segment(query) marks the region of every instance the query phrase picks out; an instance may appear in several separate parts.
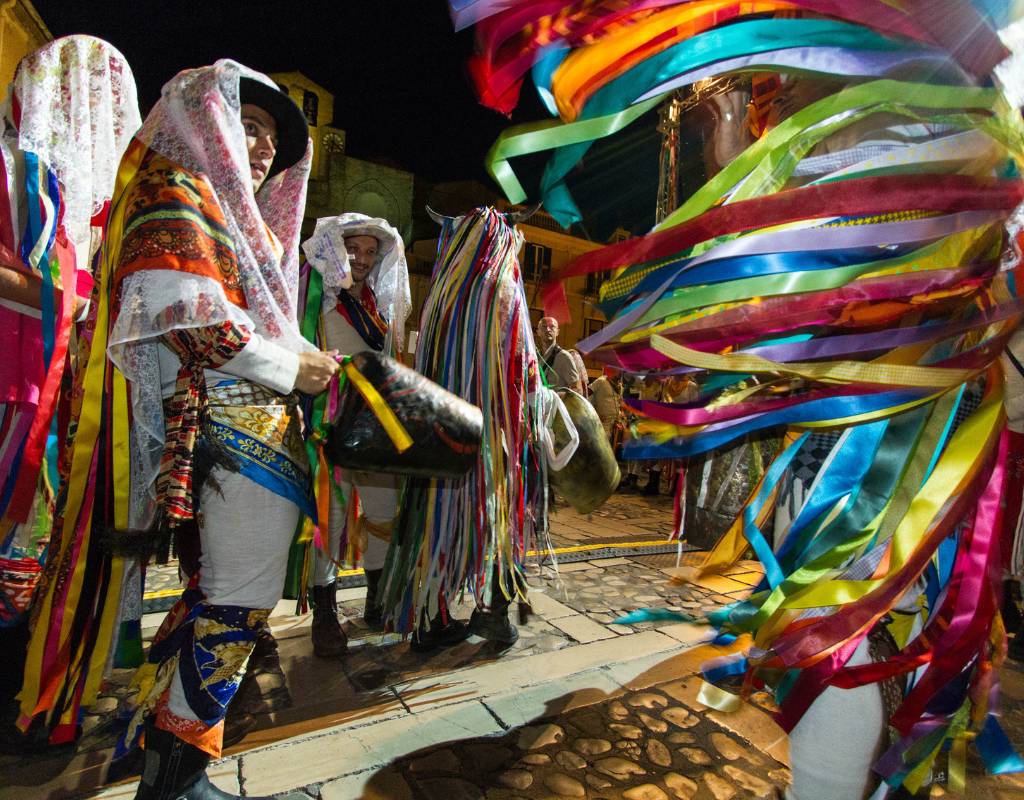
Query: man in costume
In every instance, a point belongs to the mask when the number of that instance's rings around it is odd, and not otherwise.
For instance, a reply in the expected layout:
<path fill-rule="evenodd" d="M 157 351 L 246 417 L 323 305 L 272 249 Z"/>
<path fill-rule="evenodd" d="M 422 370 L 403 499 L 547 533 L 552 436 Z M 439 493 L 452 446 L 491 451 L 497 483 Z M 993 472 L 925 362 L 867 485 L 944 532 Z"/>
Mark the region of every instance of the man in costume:
<path fill-rule="evenodd" d="M 394 356 L 402 344 L 405 319 L 410 309 L 410 289 L 402 236 L 385 220 L 354 213 L 318 220 L 314 235 L 302 245 L 307 258 L 322 280 L 322 338 L 327 348 L 345 355 L 371 350 Z M 340 492 L 331 491 L 326 552 L 316 548 L 311 572 L 313 616 L 311 631 L 314 654 L 323 657 L 338 657 L 345 652 L 347 640 L 337 618 L 336 589 L 337 564 L 342 558 L 344 533 L 350 546 L 361 553 L 367 588 L 363 619 L 373 631 L 384 627 L 378 587 L 397 510 L 397 480 L 395 476 L 342 470 Z"/>
<path fill-rule="evenodd" d="M 1001 727 L 995 703 L 1004 639 L 1000 618 L 1003 497 L 1013 460 L 999 355 L 1020 319 L 1021 164 L 1024 159 L 1024 22 L 1008 23 L 1011 4 L 962 0 L 840 3 L 788 0 L 708 9 L 704 3 L 667 3 L 623 25 L 619 13 L 524 7 L 492 12 L 482 25 L 476 74 L 488 102 L 507 111 L 540 49 L 557 55 L 532 75 L 562 124 L 550 142 L 528 139 L 536 128 L 514 130 L 493 148 L 492 174 L 519 200 L 505 145 L 514 136 L 516 154 L 556 147 L 541 183 L 545 208 L 565 225 L 579 218 L 565 179 L 592 144 L 590 130 L 623 127 L 682 87 L 698 97 L 730 85 L 736 76 L 765 70 L 782 86 L 777 125 L 753 124 L 750 146 L 731 136 L 722 168 L 641 240 L 586 254 L 553 276 L 553 281 L 616 269 L 599 294 L 609 324 L 586 342 L 585 351 L 627 370 L 666 373 L 682 365 L 706 372 L 699 407 L 639 401 L 644 437 L 626 445 L 626 457 L 650 460 L 718 452 L 741 439 L 787 430 L 732 525 L 697 571 L 723 570 L 752 548 L 766 569 L 763 582 L 749 598 L 708 614 L 705 620 L 738 638 L 734 650 L 705 673 L 709 682 L 745 675 L 741 697 L 707 685 L 701 694 L 723 711 L 736 709 L 755 685 L 774 689 L 780 725 L 789 732 L 795 800 L 912 794 L 947 765 L 951 790 L 963 792 L 968 741 L 975 743 L 990 772 L 1024 770 Z M 803 453 L 818 465 L 807 491 L 769 545 L 766 532 L 787 471 Z M 813 431 L 835 428 L 840 442 L 816 453 Z M 544 307 L 565 310 L 565 293 L 553 282 Z M 752 94 L 754 109 L 770 103 L 771 91 Z"/>
<path fill-rule="evenodd" d="M 559 324 L 553 317 L 544 317 L 537 324 L 536 335 L 539 361 L 546 382 L 553 389 L 567 388 L 586 396 L 584 385 L 586 373 L 580 370 L 576 360 L 570 352 L 558 345 Z"/>
<path fill-rule="evenodd" d="M 298 245 L 310 151 L 303 113 L 268 78 L 227 59 L 209 67 L 185 71 L 171 80 L 122 161 L 104 256 L 97 318 L 77 412 L 78 423 L 63 519 L 61 549 L 50 563 L 64 569 L 70 545 L 115 553 L 81 569 L 85 583 L 71 590 L 57 572 L 47 587 L 42 611 L 101 609 L 99 618 L 82 620 L 90 650 L 86 691 L 98 683 L 111 618 L 117 614 L 125 550 L 136 540 L 150 546 L 165 532 L 175 535 L 181 566 L 193 575 L 182 599 L 169 613 L 137 675 L 134 710 L 122 747 L 134 745 L 145 727 L 146 766 L 138 799 L 217 797 L 204 774 L 208 760 L 221 754 L 223 719 L 259 633 L 282 592 L 288 549 L 302 510 L 311 510 L 294 390 L 319 394 L 337 370 L 336 361 L 301 338 L 297 323 Z M 50 691 L 68 682 L 68 662 L 44 662 L 40 674 L 26 677 L 20 700 L 26 724 L 37 714 L 48 724 L 70 722 L 65 690 Z M 129 437 L 123 400 L 131 396 L 131 459 L 102 450 L 90 409 L 104 409 L 99 424 L 118 442 Z M 63 628 L 39 616 L 29 654 L 60 651 Z M 107 542 L 84 519 L 102 501 Z M 88 473 L 96 452 L 102 469 L 92 481 Z"/>
<path fill-rule="evenodd" d="M 514 228 L 516 217 L 482 206 L 459 218 L 433 217 L 443 226 L 430 287 L 421 315 L 415 369 L 484 411 L 483 443 L 475 466 L 465 477 L 446 479 L 409 478 L 384 571 L 385 612 L 397 630 L 413 633 L 412 648 L 423 651 L 455 644 L 473 632 L 506 649 L 519 638 L 507 615 L 511 599 L 524 594 L 521 565 L 526 553 L 546 534 L 546 469 L 541 448 L 542 404 L 536 347 L 530 329 L 527 302 L 517 257 L 522 236 Z M 449 608 L 466 587 L 478 604 L 468 626 L 450 617 Z"/>

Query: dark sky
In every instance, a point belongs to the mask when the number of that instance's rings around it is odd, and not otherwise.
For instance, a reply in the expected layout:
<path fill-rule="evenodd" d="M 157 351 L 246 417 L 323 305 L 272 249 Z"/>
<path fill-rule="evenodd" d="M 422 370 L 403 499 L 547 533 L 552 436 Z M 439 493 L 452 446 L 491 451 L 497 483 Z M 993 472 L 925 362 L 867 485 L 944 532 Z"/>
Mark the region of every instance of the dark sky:
<path fill-rule="evenodd" d="M 84 2 L 69 0 L 32 0 L 54 36 L 86 32 L 108 40 L 124 53 L 134 72 L 144 113 L 158 97 L 161 85 L 180 70 L 229 57 L 264 72 L 299 70 L 335 94 L 334 126 L 346 129 L 348 152 L 357 157 L 388 160 L 432 181 L 474 178 L 493 186 L 483 168 L 484 155 L 502 129 L 513 123 L 545 117 L 531 87 L 524 87 L 523 100 L 511 120 L 478 104 L 463 66 L 473 47 L 472 32 L 454 33 L 445 0 L 152 0 Z M 593 226 L 603 231 L 620 223 L 639 228 L 649 224 L 657 177 L 657 137 L 653 116 L 593 150 L 571 181 Z M 543 158 L 516 162 L 528 192 L 534 193 Z"/>

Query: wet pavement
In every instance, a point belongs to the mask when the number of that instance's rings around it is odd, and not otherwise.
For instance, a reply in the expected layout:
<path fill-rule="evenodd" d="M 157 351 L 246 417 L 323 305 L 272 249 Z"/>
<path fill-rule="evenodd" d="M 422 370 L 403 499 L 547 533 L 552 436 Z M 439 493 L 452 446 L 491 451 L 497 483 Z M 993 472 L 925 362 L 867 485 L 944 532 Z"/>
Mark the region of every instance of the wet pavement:
<path fill-rule="evenodd" d="M 636 608 L 666 608 L 696 614 L 746 596 L 761 577 L 757 564 L 742 562 L 728 574 L 683 587 L 669 582 L 675 567 L 694 557 L 665 544 L 671 525 L 670 499 L 619 495 L 589 518 L 560 506 L 551 525 L 559 566 L 533 564 L 530 571 L 532 614 L 519 626 L 520 640 L 503 654 L 475 637 L 453 648 L 426 655 L 413 653 L 399 636 L 370 633 L 361 623 L 363 588 L 351 587 L 338 592 L 351 647 L 346 658 L 334 662 L 312 656 L 308 615 L 296 616 L 293 602 L 280 604 L 272 619 L 292 703 L 276 710 L 251 704 L 255 727 L 211 769 L 211 778 L 222 789 L 247 796 L 297 790 L 324 800 L 513 800 L 585 797 L 603 800 L 723 800 L 771 797 L 788 782 L 787 738 L 770 717 L 770 702 L 762 695 L 732 715 L 710 710 L 697 701 L 700 664 L 727 651 L 707 644 L 710 630 L 676 620 L 612 626 L 613 619 Z M 101 789 L 113 736 L 112 721 L 126 694 L 130 671 L 117 671 L 83 725 L 85 734 L 75 748 L 28 758 L 0 757 L 0 798 L 132 798 L 136 787 L 131 781 Z M 1005 728 L 1018 747 L 1024 746 L 1024 670 L 1009 663 L 1003 672 Z M 1024 782 L 1016 776 L 984 778 L 979 764 L 971 762 L 971 797 L 1004 798 L 1024 796 Z M 150 601 L 171 597 L 180 589 L 174 568 L 152 570 L 146 582 Z M 143 624 L 151 636 L 163 614 L 148 614 Z M 466 604 L 454 612 L 465 619 L 471 610 Z"/>

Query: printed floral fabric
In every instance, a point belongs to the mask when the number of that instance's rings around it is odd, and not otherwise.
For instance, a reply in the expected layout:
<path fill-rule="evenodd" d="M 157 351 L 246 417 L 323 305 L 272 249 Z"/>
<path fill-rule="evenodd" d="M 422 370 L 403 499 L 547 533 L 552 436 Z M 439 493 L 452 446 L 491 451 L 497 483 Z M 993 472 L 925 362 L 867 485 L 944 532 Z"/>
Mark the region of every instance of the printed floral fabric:
<path fill-rule="evenodd" d="M 239 686 L 258 634 L 269 618 L 270 610 L 207 604 L 197 588 L 190 587 L 168 614 L 151 647 L 145 665 L 138 670 L 134 682 L 137 692 L 134 699 L 134 711 L 123 739 L 118 745 L 117 754 L 122 755 L 137 744 L 146 721 L 155 717 L 155 724 L 215 757 L 220 757 L 223 737 L 223 722 L 230 702 Z M 167 698 L 175 674 L 179 676 L 188 706 L 197 719 L 186 719 L 170 710 L 167 705 Z"/>

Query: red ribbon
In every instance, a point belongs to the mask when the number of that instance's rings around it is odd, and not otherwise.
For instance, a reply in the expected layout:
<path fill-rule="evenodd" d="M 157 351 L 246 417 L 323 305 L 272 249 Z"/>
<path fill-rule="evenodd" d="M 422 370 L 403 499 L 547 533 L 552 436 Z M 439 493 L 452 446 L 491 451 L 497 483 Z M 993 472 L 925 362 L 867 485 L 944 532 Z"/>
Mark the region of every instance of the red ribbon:
<path fill-rule="evenodd" d="M 38 405 L 25 443 L 16 481 L 6 515 L 11 521 L 23 523 L 27 521 L 37 490 L 39 474 L 46 448 L 46 443 L 62 382 L 74 313 L 76 278 L 75 252 L 62 226 L 58 231 L 48 257 L 58 259 L 61 278 L 61 310 L 57 320 L 57 330 L 50 364 L 40 392 Z M 42 269 L 49 269 L 49 264 L 43 264 Z"/>

